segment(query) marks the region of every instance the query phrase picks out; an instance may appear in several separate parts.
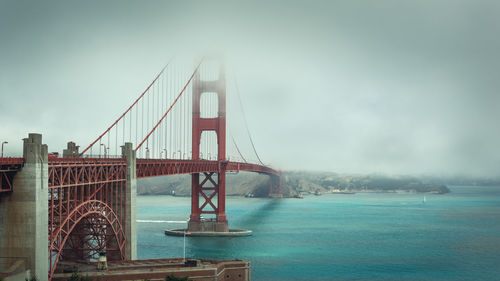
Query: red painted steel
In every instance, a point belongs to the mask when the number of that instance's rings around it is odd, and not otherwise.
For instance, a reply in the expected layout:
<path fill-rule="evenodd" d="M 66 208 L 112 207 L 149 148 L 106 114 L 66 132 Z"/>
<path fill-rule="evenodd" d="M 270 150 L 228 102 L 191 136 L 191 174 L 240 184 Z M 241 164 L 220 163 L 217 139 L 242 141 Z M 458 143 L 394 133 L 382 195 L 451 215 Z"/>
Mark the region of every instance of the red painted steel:
<path fill-rule="evenodd" d="M 6 158 L 0 158 L 0 165 L 20 165 L 24 164 L 24 158 L 20 157 L 21 158 L 8 157 Z"/>
<path fill-rule="evenodd" d="M 269 167 L 260 165 L 238 162 L 211 161 L 207 160 L 186 160 L 164 159 L 136 159 L 137 173 L 137 178 L 173 175 L 180 174 L 187 174 L 206 173 L 217 172 L 220 170 L 219 166 L 224 165 L 227 172 L 235 172 L 244 171 L 261 173 L 271 175 L 280 176 L 280 172 Z"/>
<path fill-rule="evenodd" d="M 126 195 L 126 159 L 70 159 L 58 158 L 49 160 L 49 230 L 49 281 L 55 270 L 59 260 L 83 260 L 96 259 L 100 251 L 106 251 L 107 258 L 111 260 L 124 260 L 126 240 L 124 230 L 126 219 L 125 213 Z"/>
<path fill-rule="evenodd" d="M 200 183 L 200 173 L 195 173 L 192 175 L 191 210 L 190 221 L 198 222 L 202 213 L 215 213 L 217 222 L 227 222 L 225 211 L 225 180 L 227 165 L 225 160 L 226 152 L 226 86 L 224 65 L 221 62 L 218 80 L 212 81 L 205 81 L 200 79 L 200 72 L 196 72 L 193 80 L 192 97 L 192 160 L 200 160 L 200 152 L 201 136 L 204 131 L 214 131 L 217 137 L 218 161 L 216 166 L 216 170 L 208 171 L 211 173 L 203 173 L 205 180 Z M 201 113 L 200 102 L 202 94 L 207 92 L 216 93 L 218 98 L 218 114 L 216 118 L 202 118 Z M 211 194 L 207 197 L 205 191 L 207 190 L 204 186 L 208 179 L 214 185 L 210 188 Z M 202 209 L 208 205 L 212 207 L 212 211 L 206 211 Z M 200 207 L 199 200 L 201 194 L 205 201 Z M 216 181 L 213 180 L 212 176 L 214 172 L 218 172 Z M 216 196 L 217 198 L 217 207 L 211 200 Z"/>
<path fill-rule="evenodd" d="M 13 191 L 13 180 L 16 173 L 21 169 L 24 162 L 24 158 L 0 158 L 0 193 Z"/>
<path fill-rule="evenodd" d="M 279 174 L 274 174 L 270 175 L 270 182 L 269 197 L 277 197 L 281 198 L 283 197 L 282 190 L 282 179 L 281 172 L 277 173 Z"/>
<path fill-rule="evenodd" d="M 105 250 L 109 259 L 125 259 L 125 240 L 124 229 L 126 218 L 125 214 L 126 190 L 126 159 L 86 158 L 77 159 L 57 158 L 49 159 L 49 245 L 50 267 L 49 278 L 53 274 L 59 260 L 68 259 L 72 260 L 76 259 L 87 260 L 91 258 L 96 258 L 100 251 Z M 201 195 L 205 201 L 200 207 L 200 214 L 219 214 L 219 208 L 212 201 L 216 195 L 221 194 L 216 192 L 220 182 L 213 178 L 218 173 L 222 170 L 235 172 L 242 171 L 248 171 L 268 174 L 275 177 L 281 173 L 266 166 L 238 162 L 195 160 L 145 159 L 136 159 L 137 178 L 183 174 L 204 175 L 205 179 L 200 183 Z M 9 163 L 22 163 L 22 158 L 14 160 Z"/>
<path fill-rule="evenodd" d="M 48 222 L 49 242 L 49 281 L 55 272 L 58 262 L 62 260 L 89 260 L 96 259 L 101 251 L 106 251 L 107 260 L 125 260 L 126 241 L 125 228 L 126 220 L 126 195 L 127 167 L 126 160 L 121 158 L 58 158 L 56 154 L 48 156 L 49 216 Z M 192 160 L 156 159 L 136 159 L 136 178 L 182 174 L 192 174 L 192 182 L 191 221 L 200 221 L 201 214 L 215 214 L 218 222 L 227 222 L 225 211 L 225 172 L 234 172 L 245 171 L 261 173 L 270 175 L 270 196 L 281 196 L 281 173 L 269 167 L 248 163 L 226 161 L 226 85 L 224 69 L 221 64 L 219 79 L 215 81 L 201 81 L 199 70 L 199 64 L 171 106 L 142 141 L 136 149 L 140 147 L 157 128 L 187 88 L 192 83 Z M 13 191 L 13 177 L 23 167 L 24 158 L 0 158 L 0 193 Z M 215 131 L 217 138 L 217 161 L 200 160 L 200 144 L 203 131 Z M 216 93 L 218 97 L 218 114 L 216 118 L 201 118 L 200 109 L 200 101 L 202 94 L 207 92 Z M 84 154 L 116 125 L 145 95 L 164 72 L 167 64 L 134 103 L 101 135 L 79 155 Z M 200 203 L 200 198 L 205 201 Z"/>

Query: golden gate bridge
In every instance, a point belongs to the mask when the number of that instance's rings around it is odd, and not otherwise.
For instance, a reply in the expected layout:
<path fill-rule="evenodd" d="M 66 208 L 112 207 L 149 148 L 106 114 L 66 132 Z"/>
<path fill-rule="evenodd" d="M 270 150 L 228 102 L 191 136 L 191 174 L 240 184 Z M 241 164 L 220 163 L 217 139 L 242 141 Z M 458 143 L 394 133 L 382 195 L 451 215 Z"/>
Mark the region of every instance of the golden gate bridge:
<path fill-rule="evenodd" d="M 135 101 L 100 135 L 80 152 L 80 147 L 70 141 L 62 156 L 50 153 L 40 134 L 31 134 L 24 139 L 23 158 L 0 158 L 0 208 L 2 241 L 0 247 L 2 257 L 26 257 L 28 267 L 40 277 L 48 270 L 48 281 L 52 277 L 60 261 L 96 260 L 101 252 L 105 250 L 108 260 L 134 260 L 137 255 L 135 220 L 135 202 L 137 179 L 141 178 L 182 174 L 191 174 L 191 211 L 188 227 L 189 231 L 197 232 L 212 229 L 217 232 L 229 232 L 225 209 L 226 172 L 250 171 L 270 175 L 269 196 L 282 197 L 280 171 L 270 168 L 262 163 L 248 134 L 259 163 L 248 162 L 232 137 L 232 143 L 238 156 L 227 157 L 226 147 L 226 76 L 224 64 L 218 59 L 203 59 L 192 69 L 169 62 L 159 73 Z M 213 220 L 203 220 L 201 216 L 213 216 Z"/>

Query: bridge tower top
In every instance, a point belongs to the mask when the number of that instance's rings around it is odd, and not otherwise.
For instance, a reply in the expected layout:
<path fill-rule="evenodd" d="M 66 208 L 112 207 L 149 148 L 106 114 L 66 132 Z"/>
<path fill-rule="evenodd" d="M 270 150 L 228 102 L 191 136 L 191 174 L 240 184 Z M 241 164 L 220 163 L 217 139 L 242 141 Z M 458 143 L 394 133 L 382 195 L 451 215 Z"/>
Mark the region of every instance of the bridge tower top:
<path fill-rule="evenodd" d="M 224 161 L 226 156 L 226 89 L 225 68 L 223 63 L 221 62 L 219 66 L 217 79 L 213 80 L 202 80 L 201 73 L 204 69 L 203 65 L 196 73 L 193 80 L 192 97 L 192 159 L 196 160 L 200 159 L 200 152 L 201 136 L 204 131 L 213 131 L 217 134 L 218 156 L 218 161 Z M 217 117 L 211 118 L 201 118 L 201 108 L 200 103 L 202 95 L 208 93 L 214 93 L 217 95 L 218 107 Z"/>

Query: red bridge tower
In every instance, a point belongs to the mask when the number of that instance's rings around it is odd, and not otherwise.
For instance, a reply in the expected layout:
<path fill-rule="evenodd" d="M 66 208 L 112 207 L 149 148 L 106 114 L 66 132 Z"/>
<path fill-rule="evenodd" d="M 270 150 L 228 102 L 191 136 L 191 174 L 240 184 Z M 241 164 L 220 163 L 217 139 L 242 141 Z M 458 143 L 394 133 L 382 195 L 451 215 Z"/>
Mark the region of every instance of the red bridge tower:
<path fill-rule="evenodd" d="M 225 176 L 227 162 L 225 158 L 226 152 L 226 90 L 225 69 L 222 62 L 219 68 L 219 74 L 217 80 L 201 80 L 200 71 L 196 72 L 193 82 L 192 94 L 192 160 L 200 160 L 200 147 L 202 131 L 215 131 L 217 138 L 217 148 L 218 173 L 203 173 L 201 178 L 199 173 L 192 174 L 191 212 L 188 230 L 197 232 L 202 231 L 228 232 L 228 225 L 225 212 Z M 202 118 L 200 112 L 200 104 L 201 96 L 205 93 L 216 93 L 218 98 L 218 113 L 216 118 Z M 199 217 L 203 214 L 215 214 L 217 220 L 203 220 Z M 200 206 L 200 196 L 204 200 Z"/>

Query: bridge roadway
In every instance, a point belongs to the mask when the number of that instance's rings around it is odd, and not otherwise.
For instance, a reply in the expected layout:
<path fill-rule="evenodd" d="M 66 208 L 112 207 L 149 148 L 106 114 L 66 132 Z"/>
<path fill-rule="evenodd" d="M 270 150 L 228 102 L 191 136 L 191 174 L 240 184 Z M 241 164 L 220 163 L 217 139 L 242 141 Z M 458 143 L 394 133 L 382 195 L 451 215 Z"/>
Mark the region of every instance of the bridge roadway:
<path fill-rule="evenodd" d="M 173 175 L 180 174 L 219 172 L 224 165 L 226 172 L 238 172 L 243 171 L 254 172 L 271 175 L 279 176 L 280 172 L 269 167 L 260 165 L 240 162 L 224 161 L 198 160 L 157 159 L 136 159 L 136 174 L 137 178 Z M 50 172 L 51 168 L 103 167 L 108 166 L 126 166 L 126 158 L 49 158 L 49 187 L 55 184 L 51 179 Z M 23 158 L 15 158 L 15 164 L 20 168 Z M 4 163 L 0 161 L 2 165 Z"/>
<path fill-rule="evenodd" d="M 232 172 L 247 171 L 279 176 L 279 172 L 271 168 L 261 165 L 238 162 L 222 161 L 196 160 L 150 159 L 137 159 L 137 178 L 181 174 L 217 172 L 221 170 L 221 166 L 225 166 L 226 172 Z"/>
<path fill-rule="evenodd" d="M 0 158 L 0 193 L 4 192 L 8 192 L 12 191 L 13 185 L 13 179 L 15 174 L 22 166 L 24 162 L 24 158 Z"/>

